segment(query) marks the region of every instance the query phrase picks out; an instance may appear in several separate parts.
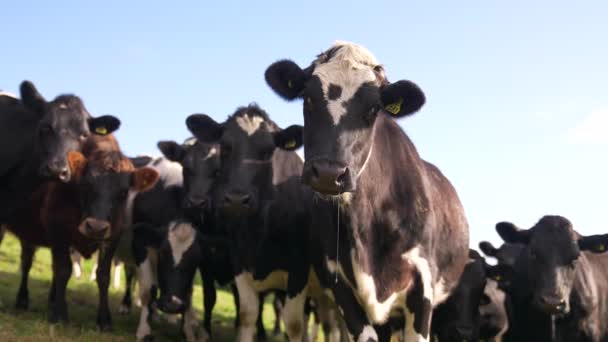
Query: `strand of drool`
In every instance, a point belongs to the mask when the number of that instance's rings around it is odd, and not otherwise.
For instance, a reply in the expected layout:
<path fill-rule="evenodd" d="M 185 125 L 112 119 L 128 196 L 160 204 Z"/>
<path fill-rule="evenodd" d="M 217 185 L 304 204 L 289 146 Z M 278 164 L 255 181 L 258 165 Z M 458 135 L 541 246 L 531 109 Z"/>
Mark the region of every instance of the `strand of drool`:
<path fill-rule="evenodd" d="M 339 268 L 338 270 L 339 264 L 339 254 L 340 234 L 340 198 L 338 198 L 337 205 L 337 232 L 336 253 L 336 264 L 335 281 L 336 285 L 338 281 L 338 276 Z"/>

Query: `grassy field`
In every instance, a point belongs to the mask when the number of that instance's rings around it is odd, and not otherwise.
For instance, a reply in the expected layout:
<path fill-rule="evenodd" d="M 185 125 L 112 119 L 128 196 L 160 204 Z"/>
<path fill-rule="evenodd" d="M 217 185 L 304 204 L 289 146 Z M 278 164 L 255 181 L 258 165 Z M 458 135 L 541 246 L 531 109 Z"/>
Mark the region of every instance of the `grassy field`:
<path fill-rule="evenodd" d="M 18 240 L 8 233 L 0 246 L 0 342 L 13 341 L 134 341 L 140 308 L 134 307 L 130 315 L 119 315 L 117 311 L 124 288 L 124 283 L 119 291 L 110 287 L 111 300 L 110 305 L 113 315 L 114 331 L 110 333 L 98 333 L 95 325 L 97 302 L 97 284 L 88 280 L 93 261 L 88 260 L 84 262 L 85 274 L 81 279 L 72 278 L 69 283 L 67 295 L 70 323 L 65 325 L 56 325 L 52 326 L 47 323 L 47 299 L 51 276 L 51 258 L 49 249 L 41 248 L 37 251 L 30 275 L 29 289 L 30 293 L 30 310 L 26 312 L 15 312 L 14 305 L 20 277 L 19 264 L 20 246 Z M 235 311 L 232 295 L 221 289 L 218 294 L 218 300 L 213 313 L 213 341 L 234 341 L 235 333 L 233 326 Z M 156 341 L 178 341 L 182 338 L 179 327 L 165 322 L 153 324 Z M 202 320 L 202 293 L 199 279 L 197 279 L 193 301 L 200 320 Z M 264 311 L 264 322 L 270 335 L 275 319 L 271 305 L 267 301 Z M 284 338 L 270 338 L 270 341 L 280 341 Z"/>

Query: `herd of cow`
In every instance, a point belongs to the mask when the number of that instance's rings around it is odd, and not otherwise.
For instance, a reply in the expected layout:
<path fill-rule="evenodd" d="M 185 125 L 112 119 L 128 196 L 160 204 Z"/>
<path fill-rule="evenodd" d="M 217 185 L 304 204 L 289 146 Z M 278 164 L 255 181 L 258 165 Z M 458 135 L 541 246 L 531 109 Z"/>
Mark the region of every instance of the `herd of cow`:
<path fill-rule="evenodd" d="M 92 117 L 76 95 L 61 95 L 47 102 L 28 80 L 21 84 L 19 98 L 3 93 L 0 97 L 0 223 L 21 240 L 21 281 L 15 304 L 21 311 L 29 308 L 28 275 L 37 246 L 51 247 L 53 276 L 48 299 L 50 323 L 67 321 L 66 286 L 72 273 L 71 248 L 86 257 L 98 251 L 97 281 L 99 292 L 97 324 L 101 330 L 112 329 L 108 290 L 112 260 L 124 261 L 128 285 L 120 311 L 130 310 L 132 283 L 137 278 L 141 310 L 136 339 L 149 341 L 154 336 L 149 320 L 158 311 L 181 315 L 182 329 L 186 341 L 205 341 L 211 337 L 211 317 L 216 298 L 215 286 L 231 284 L 237 309 L 236 323 L 239 342 L 264 338 L 260 319 L 261 297 L 273 291 L 289 341 L 315 339 L 308 333 L 308 315 L 315 314 L 329 341 L 389 341 L 394 335 L 406 341 L 608 341 L 608 235 L 580 236 L 564 216 L 544 216 L 528 231 L 506 222 L 497 223 L 496 230 L 505 243 L 499 249 L 484 241 L 479 247 L 488 257 L 497 258 L 494 267 L 469 247 L 468 223 L 455 190 L 438 168 L 420 158 L 412 142 L 394 120 L 415 113 L 426 103 L 422 90 L 412 81 L 389 82 L 382 66 L 365 47 L 339 41 L 303 69 L 288 59 L 273 63 L 265 72 L 266 83 L 284 100 L 303 99 L 304 125 L 280 129 L 263 109 L 254 104 L 240 107 L 221 124 L 204 114 L 192 114 L 185 124 L 194 137 L 181 144 L 169 140 L 157 143 L 164 158 L 125 157 L 112 133 L 120 127 L 120 121 L 111 115 Z M 200 270 L 204 292 L 204 319 L 201 327 L 191 306 L 193 280 Z M 305 162 L 293 151 L 304 146 Z"/>

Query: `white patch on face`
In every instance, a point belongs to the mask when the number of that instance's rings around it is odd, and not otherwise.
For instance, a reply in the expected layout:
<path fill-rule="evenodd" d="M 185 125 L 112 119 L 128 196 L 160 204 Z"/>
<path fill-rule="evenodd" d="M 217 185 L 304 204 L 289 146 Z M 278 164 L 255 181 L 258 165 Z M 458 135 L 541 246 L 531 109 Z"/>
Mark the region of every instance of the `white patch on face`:
<path fill-rule="evenodd" d="M 169 160 L 163 157 L 150 161 L 146 166 L 155 169 L 159 174 L 159 182 L 166 188 L 173 186 L 183 186 L 183 181 L 182 166 L 178 163 Z"/>
<path fill-rule="evenodd" d="M 379 64 L 376 59 L 366 48 L 352 43 L 344 42 L 336 42 L 333 47 L 342 46 L 333 56 L 330 61 L 322 64 L 316 62 L 313 75 L 320 78 L 325 99 L 328 101 L 328 110 L 332 118 L 334 125 L 338 125 L 339 121 L 346 113 L 346 108 L 343 107 L 342 103 L 351 99 L 359 88 L 365 83 L 376 82 L 376 75 L 372 69 Z M 330 100 L 328 96 L 329 90 L 331 83 L 342 88 L 341 95 L 338 99 Z"/>
<path fill-rule="evenodd" d="M 240 128 L 247 133 L 248 137 L 249 136 L 253 135 L 260 127 L 264 120 L 261 116 L 254 116 L 252 117 L 246 114 L 235 119 Z"/>
<path fill-rule="evenodd" d="M 259 296 L 253 287 L 252 283 L 253 281 L 251 273 L 245 272 L 235 276 L 235 281 L 238 291 L 240 304 L 239 315 L 240 320 L 237 335 L 237 341 L 244 342 L 253 342 L 256 326 L 255 326 L 259 312 Z"/>
<path fill-rule="evenodd" d="M 207 154 L 203 159 L 204 160 L 206 160 L 212 157 L 217 154 L 217 149 L 215 147 L 211 147 L 213 148 L 210 148 Z"/>
<path fill-rule="evenodd" d="M 376 332 L 374 328 L 370 325 L 366 325 L 363 329 L 357 340 L 357 342 L 367 342 L 370 338 L 374 341 L 378 341 L 378 337 Z"/>
<path fill-rule="evenodd" d="M 195 229 L 191 224 L 187 223 L 171 223 L 168 235 L 168 237 L 175 266 L 179 265 L 184 254 L 192 245 L 194 241 L 196 233 Z"/>

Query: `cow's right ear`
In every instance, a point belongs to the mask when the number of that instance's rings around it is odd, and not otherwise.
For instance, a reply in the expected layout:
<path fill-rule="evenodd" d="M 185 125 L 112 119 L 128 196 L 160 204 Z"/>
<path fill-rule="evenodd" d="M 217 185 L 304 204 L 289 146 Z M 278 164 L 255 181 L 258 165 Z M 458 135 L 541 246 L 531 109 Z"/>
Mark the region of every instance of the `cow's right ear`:
<path fill-rule="evenodd" d="M 490 242 L 486 241 L 483 241 L 479 243 L 479 247 L 480 249 L 486 256 L 495 257 L 498 251 Z"/>
<path fill-rule="evenodd" d="M 218 123 L 206 114 L 191 114 L 186 120 L 186 125 L 190 132 L 200 141 L 206 143 L 210 143 L 217 142 L 221 137 L 223 133 L 223 124 Z"/>
<path fill-rule="evenodd" d="M 499 235 L 503 240 L 504 242 L 509 243 L 513 243 L 528 244 L 530 238 L 530 234 L 529 230 L 524 229 L 520 229 L 512 223 L 508 222 L 501 222 L 496 225 L 496 230 Z"/>
<path fill-rule="evenodd" d="M 67 157 L 67 159 L 71 174 L 73 179 L 77 182 L 81 179 L 85 168 L 87 164 L 87 160 L 82 153 L 74 151 L 69 151 Z"/>
<path fill-rule="evenodd" d="M 309 77 L 296 63 L 290 60 L 281 60 L 274 63 L 268 67 L 265 73 L 265 78 L 268 84 L 278 95 L 287 100 L 292 100 L 301 96 L 301 94 Z"/>
<path fill-rule="evenodd" d="M 287 128 L 280 131 L 274 133 L 274 140 L 276 147 L 285 150 L 289 151 L 293 151 L 301 147 L 303 142 L 303 127 L 299 125 L 292 125 Z"/>
<path fill-rule="evenodd" d="M 184 157 L 186 152 L 185 148 L 174 141 L 158 141 L 157 145 L 159 149 L 166 158 L 170 160 L 178 163 L 182 161 Z"/>
<path fill-rule="evenodd" d="M 42 95 L 38 91 L 32 82 L 26 80 L 21 83 L 20 88 L 20 96 L 22 101 L 26 108 L 30 109 L 37 113 L 41 115 L 43 114 L 46 101 Z"/>

